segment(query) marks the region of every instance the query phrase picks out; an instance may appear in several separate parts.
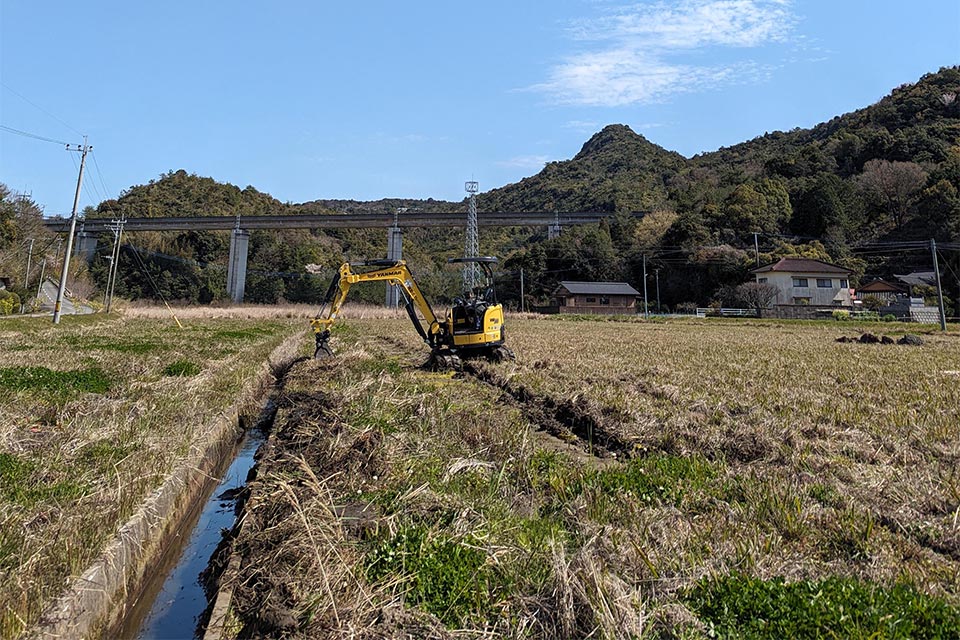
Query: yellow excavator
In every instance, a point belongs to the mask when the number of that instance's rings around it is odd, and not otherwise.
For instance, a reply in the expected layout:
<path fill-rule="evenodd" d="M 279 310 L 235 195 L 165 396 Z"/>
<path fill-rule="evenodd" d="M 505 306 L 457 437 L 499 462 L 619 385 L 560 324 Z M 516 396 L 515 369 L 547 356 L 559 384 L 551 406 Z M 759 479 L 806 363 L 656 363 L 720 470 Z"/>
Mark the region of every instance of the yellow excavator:
<path fill-rule="evenodd" d="M 460 369 L 462 358 L 481 357 L 494 361 L 515 358 L 513 352 L 504 345 L 504 317 L 502 304 L 497 302 L 491 265 L 498 263 L 496 257 L 450 258 L 449 263 L 463 263 L 469 266 L 478 265 L 483 273 L 485 282 L 455 299 L 443 320 L 437 316 L 403 260 L 375 260 L 358 263 L 342 263 L 326 294 L 320 312 L 311 322 L 316 338 L 315 358 L 331 357 L 333 352 L 329 345 L 330 330 L 336 321 L 352 285 L 367 282 L 385 282 L 397 287 L 404 301 L 406 310 L 417 332 L 431 350 L 430 357 L 424 366 L 432 370 Z M 353 268 L 368 268 L 372 270 L 357 271 Z"/>

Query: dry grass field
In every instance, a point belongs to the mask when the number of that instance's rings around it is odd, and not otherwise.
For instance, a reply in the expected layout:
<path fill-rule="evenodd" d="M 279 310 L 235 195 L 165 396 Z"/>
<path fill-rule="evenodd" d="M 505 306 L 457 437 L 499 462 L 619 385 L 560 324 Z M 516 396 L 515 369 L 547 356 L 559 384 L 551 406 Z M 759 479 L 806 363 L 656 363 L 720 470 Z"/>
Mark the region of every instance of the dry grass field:
<path fill-rule="evenodd" d="M 495 364 L 470 361 L 462 374 L 429 373 L 416 368 L 426 355 L 405 320 L 347 320 L 334 333 L 335 360 L 302 362 L 292 369 L 278 398 L 280 410 L 235 546 L 245 559 L 234 582 L 234 628 L 240 637 L 286 634 L 305 637 L 756 637 L 958 637 L 960 611 L 960 335 L 926 331 L 921 346 L 837 343 L 836 338 L 870 330 L 900 337 L 910 326 L 738 321 L 615 322 L 508 318 L 507 337 L 518 361 Z"/>
<path fill-rule="evenodd" d="M 215 319 L 185 315 L 180 329 L 166 313 L 154 317 L 110 316 L 65 317 L 58 327 L 47 318 L 0 319 L 0 598 L 0 638 L 15 637 L 36 622 L 46 606 L 63 591 L 69 579 L 80 574 L 128 518 L 186 454 L 213 420 L 237 401 L 243 388 L 264 364 L 269 353 L 288 336 L 304 330 L 304 320 L 280 317 L 249 319 Z"/>

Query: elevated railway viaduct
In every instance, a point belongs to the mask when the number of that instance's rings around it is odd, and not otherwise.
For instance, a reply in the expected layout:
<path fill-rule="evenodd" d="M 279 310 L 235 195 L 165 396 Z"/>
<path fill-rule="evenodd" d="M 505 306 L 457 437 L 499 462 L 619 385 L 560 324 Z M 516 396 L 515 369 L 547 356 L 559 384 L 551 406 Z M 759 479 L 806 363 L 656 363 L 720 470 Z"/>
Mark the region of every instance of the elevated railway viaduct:
<path fill-rule="evenodd" d="M 387 259 L 398 259 L 402 258 L 402 232 L 403 228 L 462 227 L 466 221 L 466 212 L 399 212 L 395 213 L 346 213 L 243 216 L 129 217 L 121 221 L 104 218 L 86 218 L 80 223 L 75 245 L 77 254 L 92 260 L 100 234 L 115 231 L 121 223 L 123 233 L 142 231 L 231 231 L 230 257 L 227 272 L 227 289 L 235 303 L 242 302 L 245 284 L 249 229 L 299 229 L 384 228 L 387 232 Z M 577 212 L 569 213 L 547 212 L 483 212 L 478 217 L 478 226 L 547 226 L 549 238 L 558 235 L 564 226 L 598 223 L 613 216 L 611 212 Z M 44 220 L 47 228 L 59 233 L 69 233 L 70 218 L 55 217 Z M 632 216 L 642 218 L 643 212 L 634 212 Z"/>

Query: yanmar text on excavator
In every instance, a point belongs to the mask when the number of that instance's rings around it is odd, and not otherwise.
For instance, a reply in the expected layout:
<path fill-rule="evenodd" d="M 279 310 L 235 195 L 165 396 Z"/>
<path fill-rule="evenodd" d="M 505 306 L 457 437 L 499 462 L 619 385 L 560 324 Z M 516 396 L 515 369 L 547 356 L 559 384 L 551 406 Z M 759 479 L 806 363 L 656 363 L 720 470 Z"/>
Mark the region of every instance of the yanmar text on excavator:
<path fill-rule="evenodd" d="M 450 258 L 451 263 L 477 264 L 482 271 L 486 282 L 454 300 L 444 319 L 438 318 L 416 282 L 405 261 L 381 260 L 342 264 L 326 293 L 320 313 L 311 322 L 316 338 L 315 358 L 330 357 L 333 353 L 329 345 L 330 329 L 336 321 L 352 285 L 365 282 L 384 282 L 397 286 L 405 302 L 405 307 L 416 330 L 431 350 L 430 357 L 425 366 L 431 369 L 460 369 L 461 358 L 481 357 L 496 361 L 514 357 L 513 352 L 504 345 L 504 317 L 502 304 L 497 302 L 491 265 L 498 263 L 496 257 Z M 373 269 L 355 272 L 353 268 L 369 268 Z"/>

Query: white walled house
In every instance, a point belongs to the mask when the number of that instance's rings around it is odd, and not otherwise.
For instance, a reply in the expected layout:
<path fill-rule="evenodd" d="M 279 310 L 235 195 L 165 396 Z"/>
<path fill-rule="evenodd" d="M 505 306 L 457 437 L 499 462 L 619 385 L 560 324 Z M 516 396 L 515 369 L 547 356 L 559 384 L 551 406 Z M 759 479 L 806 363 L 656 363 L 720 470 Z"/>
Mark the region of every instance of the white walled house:
<path fill-rule="evenodd" d="M 853 272 L 849 269 L 817 260 L 802 258 L 782 258 L 778 262 L 760 267 L 751 271 L 758 283 L 767 283 L 775 287 L 778 292 L 771 304 L 784 305 L 849 307 L 853 304 L 849 286 L 849 277 Z"/>

